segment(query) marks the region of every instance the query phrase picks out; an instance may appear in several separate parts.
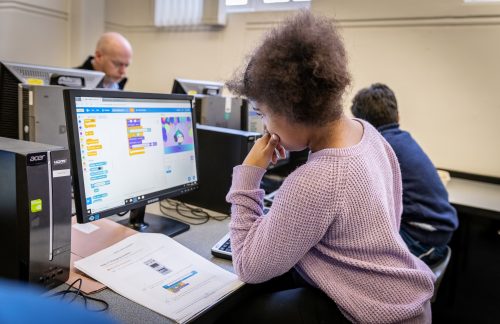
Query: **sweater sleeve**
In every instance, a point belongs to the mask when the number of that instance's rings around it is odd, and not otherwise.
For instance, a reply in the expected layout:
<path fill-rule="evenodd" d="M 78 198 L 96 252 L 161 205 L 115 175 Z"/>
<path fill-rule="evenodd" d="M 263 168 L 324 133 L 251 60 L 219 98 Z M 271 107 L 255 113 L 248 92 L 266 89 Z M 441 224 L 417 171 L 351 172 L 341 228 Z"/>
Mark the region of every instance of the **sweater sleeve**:
<path fill-rule="evenodd" d="M 400 227 L 403 210 L 403 192 L 402 177 L 399 162 L 397 156 L 392 148 L 388 142 L 384 138 L 384 147 L 387 153 L 392 171 L 393 179 L 393 188 L 394 192 L 392 196 L 394 197 L 394 201 L 395 215 L 397 221 L 398 227 L 398 232 Z"/>
<path fill-rule="evenodd" d="M 314 246 L 320 241 L 332 222 L 333 214 L 321 206 L 329 206 L 322 200 L 329 199 L 327 194 L 316 189 L 309 179 L 317 179 L 317 175 L 310 174 L 312 170 L 305 168 L 296 170 L 293 175 L 288 177 L 280 188 L 274 199 L 272 207 L 266 216 L 263 216 L 262 207 L 263 190 L 257 188 L 263 173 L 256 172 L 256 168 L 245 166 L 239 166 L 234 169 L 232 187 L 226 198 L 232 204 L 230 230 L 234 268 L 241 280 L 250 283 L 262 282 L 287 272 Z M 306 192 L 309 194 L 297 194 Z"/>

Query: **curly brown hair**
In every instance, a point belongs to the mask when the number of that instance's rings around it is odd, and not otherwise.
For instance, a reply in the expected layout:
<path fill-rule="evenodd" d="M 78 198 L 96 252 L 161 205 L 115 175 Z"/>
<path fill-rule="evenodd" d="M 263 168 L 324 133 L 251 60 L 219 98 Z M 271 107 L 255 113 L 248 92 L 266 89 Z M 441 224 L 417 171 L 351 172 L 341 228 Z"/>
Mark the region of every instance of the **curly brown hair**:
<path fill-rule="evenodd" d="M 342 39 L 331 19 L 314 15 L 308 11 L 302 11 L 287 19 L 280 25 L 272 30 L 250 57 L 245 67 L 226 83 L 227 87 L 234 93 L 245 97 L 260 104 L 265 104 L 272 113 L 284 116 L 290 121 L 312 125 L 321 125 L 339 118 L 342 113 L 342 96 L 346 88 L 350 83 L 350 75 L 347 68 L 347 56 Z"/>

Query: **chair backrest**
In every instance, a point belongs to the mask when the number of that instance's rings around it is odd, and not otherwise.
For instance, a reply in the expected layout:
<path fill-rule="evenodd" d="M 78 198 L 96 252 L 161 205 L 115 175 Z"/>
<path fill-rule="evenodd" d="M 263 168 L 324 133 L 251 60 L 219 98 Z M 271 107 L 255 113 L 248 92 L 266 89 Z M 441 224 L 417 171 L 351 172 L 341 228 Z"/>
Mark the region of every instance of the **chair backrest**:
<path fill-rule="evenodd" d="M 451 256 L 451 248 L 447 245 L 447 250 L 445 258 L 439 263 L 431 268 L 436 277 L 436 281 L 434 285 L 434 293 L 431 302 L 434 302 L 436 298 L 438 289 L 443 277 L 450 260 Z"/>

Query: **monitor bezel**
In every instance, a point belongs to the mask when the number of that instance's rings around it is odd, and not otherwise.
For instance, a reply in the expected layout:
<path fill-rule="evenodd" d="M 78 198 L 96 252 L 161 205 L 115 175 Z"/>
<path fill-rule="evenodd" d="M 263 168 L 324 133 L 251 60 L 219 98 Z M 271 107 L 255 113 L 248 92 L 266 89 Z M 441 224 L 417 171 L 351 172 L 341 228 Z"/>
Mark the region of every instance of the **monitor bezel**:
<path fill-rule="evenodd" d="M 193 97 L 188 95 L 168 94 L 107 90 L 94 89 L 90 90 L 80 89 L 64 89 L 63 93 L 67 127 L 68 142 L 70 153 L 73 182 L 74 197 L 77 221 L 79 223 L 86 223 L 133 209 L 139 208 L 166 198 L 171 198 L 196 189 L 199 187 L 198 178 L 191 183 L 176 187 L 150 193 L 144 199 L 101 211 L 97 213 L 88 214 L 85 198 L 85 192 L 83 172 L 81 161 L 81 155 L 79 143 L 78 124 L 76 110 L 76 97 L 94 97 L 117 98 L 144 99 L 156 99 L 167 100 L 188 101 L 190 105 L 193 127 L 193 133 L 196 170 L 197 176 L 199 173 L 198 158 L 199 159 L 197 143 L 196 119 L 193 102 Z"/>
<path fill-rule="evenodd" d="M 190 90 L 185 87 L 189 85 L 194 85 L 198 87 L 202 87 L 202 93 L 196 93 L 196 95 L 211 95 L 203 93 L 203 90 L 208 89 L 209 87 L 217 89 L 218 94 L 213 96 L 222 96 L 222 92 L 224 87 L 224 83 L 220 82 L 213 81 L 199 80 L 186 79 L 180 78 L 175 78 L 172 88 L 172 94 L 179 93 L 179 89 L 183 89 L 182 90 L 184 94 L 189 94 Z"/>
<path fill-rule="evenodd" d="M 83 79 L 84 85 L 81 87 L 71 86 L 76 88 L 93 89 L 99 86 L 105 76 L 105 72 L 98 71 L 74 68 L 57 67 L 22 63 L 4 61 L 0 61 L 1 64 L 13 75 L 18 79 L 20 83 L 28 85 L 47 85 L 64 86 L 66 85 L 55 84 L 51 84 L 51 77 L 58 76 L 77 77 Z M 44 76 L 35 77 L 28 72 L 47 73 L 48 77 L 47 80 Z M 34 77 L 39 83 L 31 83 L 29 80 L 30 77 Z"/>

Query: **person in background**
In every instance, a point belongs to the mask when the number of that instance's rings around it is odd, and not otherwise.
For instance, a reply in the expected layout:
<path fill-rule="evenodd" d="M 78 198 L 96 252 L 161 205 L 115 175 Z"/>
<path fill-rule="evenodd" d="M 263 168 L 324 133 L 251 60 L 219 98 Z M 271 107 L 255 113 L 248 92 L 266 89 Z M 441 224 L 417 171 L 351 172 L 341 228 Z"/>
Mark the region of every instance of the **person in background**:
<path fill-rule="evenodd" d="M 343 113 L 342 98 L 350 80 L 347 64 L 347 56 L 341 36 L 330 18 L 317 16 L 308 11 L 300 11 L 272 30 L 250 57 L 248 64 L 227 83 L 229 91 L 248 98 L 269 132 L 257 140 L 242 164 L 234 168 L 232 185 L 226 198 L 231 204 L 230 234 L 234 270 L 243 282 L 257 284 L 261 291 L 240 303 L 221 317 L 220 322 L 232 323 L 431 323 L 430 300 L 433 294 L 435 276 L 426 264 L 411 253 L 399 234 L 402 205 L 402 188 L 400 171 L 396 156 L 389 145 L 373 126 L 365 121 L 350 118 Z M 274 163 L 287 151 L 299 151 L 307 148 L 311 151 L 307 162 L 289 175 L 278 190 L 268 213 L 263 215 L 263 191 L 259 185 L 269 163 Z"/>
<path fill-rule="evenodd" d="M 126 71 L 131 62 L 133 53 L 131 44 L 129 42 L 125 37 L 118 33 L 114 32 L 106 32 L 98 40 L 94 56 L 89 56 L 85 62 L 77 68 L 104 72 L 105 76 L 103 80 L 98 86 L 99 88 L 118 89 L 123 90 L 126 82 L 127 82 Z"/>
<path fill-rule="evenodd" d="M 377 129 L 392 147 L 398 159 L 401 170 L 403 187 L 403 209 L 400 234 L 412 253 L 421 259 L 431 267 L 446 257 L 447 245 L 458 226 L 458 220 L 456 211 L 449 202 L 447 190 L 441 180 L 434 165 L 423 150 L 408 132 L 400 129 L 398 107 L 394 92 L 386 84 L 377 83 L 361 90 L 356 94 L 352 102 L 351 111 L 354 116 L 367 121 L 377 128 Z"/>

